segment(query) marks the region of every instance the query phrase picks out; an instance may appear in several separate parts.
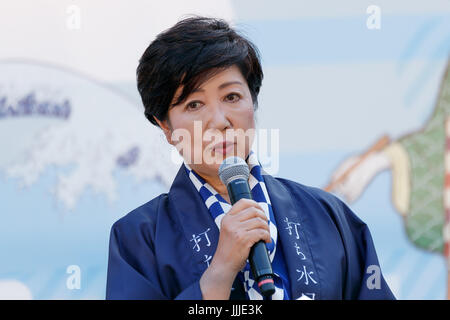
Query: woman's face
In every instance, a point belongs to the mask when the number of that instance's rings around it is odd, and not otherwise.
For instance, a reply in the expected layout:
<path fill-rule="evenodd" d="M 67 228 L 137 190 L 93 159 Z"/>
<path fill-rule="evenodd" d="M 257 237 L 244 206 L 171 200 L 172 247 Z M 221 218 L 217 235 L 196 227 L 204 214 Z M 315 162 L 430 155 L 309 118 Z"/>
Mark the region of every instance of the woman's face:
<path fill-rule="evenodd" d="M 254 137 L 255 122 L 253 101 L 246 81 L 237 66 L 232 66 L 216 74 L 201 85 L 198 90 L 191 93 L 184 102 L 170 108 L 168 112 L 168 119 L 162 127 L 169 142 L 176 147 L 188 165 L 198 173 L 210 176 L 217 176 L 218 170 L 223 160 L 230 156 L 238 156 L 245 159 L 249 153 Z M 175 102 L 182 91 L 181 85 L 174 96 L 173 102 Z"/>

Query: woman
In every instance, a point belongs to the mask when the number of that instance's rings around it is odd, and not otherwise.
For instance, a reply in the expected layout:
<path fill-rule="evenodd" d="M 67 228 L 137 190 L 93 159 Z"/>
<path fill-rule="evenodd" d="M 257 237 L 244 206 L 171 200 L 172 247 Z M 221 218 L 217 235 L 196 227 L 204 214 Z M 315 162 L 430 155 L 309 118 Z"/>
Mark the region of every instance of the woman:
<path fill-rule="evenodd" d="M 322 190 L 265 174 L 251 148 L 258 95 L 263 77 L 258 51 L 254 45 L 234 30 L 223 20 L 200 17 L 191 17 L 178 22 L 175 26 L 158 35 L 145 51 L 137 69 L 138 90 L 142 98 L 147 119 L 162 129 L 169 143 L 177 147 L 184 161 L 168 193 L 164 193 L 129 213 L 114 224 L 111 231 L 106 298 L 111 299 L 263 299 L 252 277 L 247 260 L 251 246 L 262 239 L 266 243 L 272 265 L 276 290 L 271 299 L 390 299 L 394 298 L 381 273 L 373 243 L 367 226 L 338 198 Z M 246 161 L 251 171 L 249 179 L 253 200 L 242 199 L 231 206 L 226 187 L 218 176 L 218 169 L 224 157 L 237 155 Z"/>

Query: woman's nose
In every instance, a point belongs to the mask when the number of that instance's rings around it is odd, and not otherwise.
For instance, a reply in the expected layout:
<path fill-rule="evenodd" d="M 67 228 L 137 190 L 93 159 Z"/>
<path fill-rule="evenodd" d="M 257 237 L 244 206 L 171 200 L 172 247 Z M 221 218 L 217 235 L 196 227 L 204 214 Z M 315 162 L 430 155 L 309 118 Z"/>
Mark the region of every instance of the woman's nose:
<path fill-rule="evenodd" d="M 208 120 L 207 127 L 207 129 L 216 129 L 222 132 L 224 130 L 228 128 L 231 128 L 231 123 L 229 119 L 226 110 L 219 104 L 221 103 L 217 103 L 216 105 L 211 107 L 210 110 L 210 116 Z"/>

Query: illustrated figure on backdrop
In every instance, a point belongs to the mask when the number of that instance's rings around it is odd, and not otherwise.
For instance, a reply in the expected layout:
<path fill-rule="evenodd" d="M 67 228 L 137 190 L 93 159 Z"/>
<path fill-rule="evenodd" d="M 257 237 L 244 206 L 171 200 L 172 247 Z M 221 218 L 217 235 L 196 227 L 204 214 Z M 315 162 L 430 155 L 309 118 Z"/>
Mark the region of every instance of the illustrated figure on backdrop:
<path fill-rule="evenodd" d="M 430 118 L 419 130 L 406 134 L 393 142 L 388 136 L 382 137 L 375 145 L 360 155 L 350 157 L 342 162 L 334 172 L 329 185 L 325 187 L 325 191 L 341 193 L 350 204 L 359 198 L 366 187 L 379 172 L 388 169 L 392 170 L 392 201 L 395 208 L 403 217 L 406 233 L 410 241 L 419 248 L 431 252 L 442 254 L 446 260 L 447 268 L 450 268 L 450 127 L 450 59 L 443 76 L 435 107 Z M 450 269 L 448 269 L 447 290 L 448 299 L 450 299 Z"/>

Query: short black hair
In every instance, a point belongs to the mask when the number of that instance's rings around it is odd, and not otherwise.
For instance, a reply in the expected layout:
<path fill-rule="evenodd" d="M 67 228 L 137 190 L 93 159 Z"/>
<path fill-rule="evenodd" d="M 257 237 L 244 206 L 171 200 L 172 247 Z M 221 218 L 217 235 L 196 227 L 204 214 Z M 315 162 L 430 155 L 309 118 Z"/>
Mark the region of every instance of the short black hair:
<path fill-rule="evenodd" d="M 162 121 L 166 120 L 168 111 L 171 106 L 181 103 L 206 80 L 215 74 L 233 65 L 237 66 L 246 80 L 252 97 L 255 111 L 258 105 L 257 97 L 259 93 L 263 77 L 259 51 L 252 42 L 232 28 L 225 20 L 200 16 L 190 16 L 179 21 L 172 27 L 162 32 L 152 41 L 143 54 L 139 62 L 136 73 L 137 77 L 137 85 L 145 110 L 144 114 L 151 123 L 158 126 L 153 116 Z M 183 91 L 175 103 L 171 104 L 177 89 L 181 85 L 183 85 Z"/>

